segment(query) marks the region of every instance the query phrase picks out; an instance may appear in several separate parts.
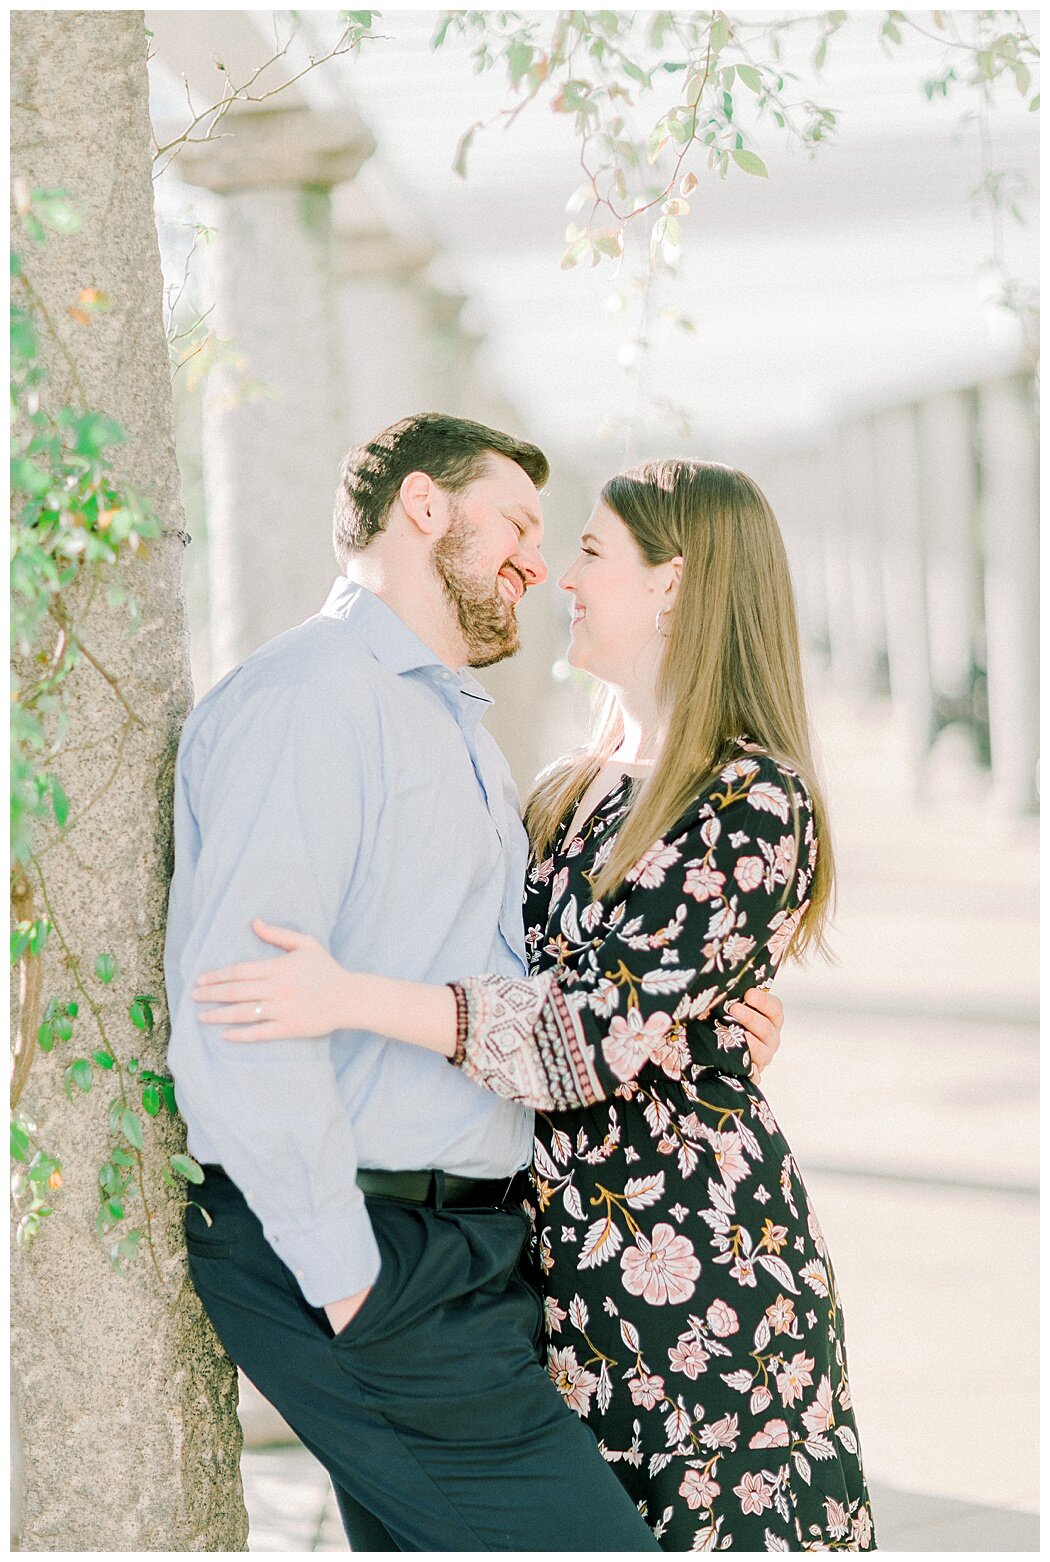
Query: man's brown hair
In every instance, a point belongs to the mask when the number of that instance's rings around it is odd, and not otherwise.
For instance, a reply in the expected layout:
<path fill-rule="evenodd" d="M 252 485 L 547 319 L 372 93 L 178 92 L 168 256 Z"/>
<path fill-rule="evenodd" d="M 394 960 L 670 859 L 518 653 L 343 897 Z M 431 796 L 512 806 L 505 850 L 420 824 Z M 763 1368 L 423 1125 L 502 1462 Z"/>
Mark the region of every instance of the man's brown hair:
<path fill-rule="evenodd" d="M 488 454 L 504 455 L 520 466 L 539 489 L 546 483 L 550 472 L 547 459 L 536 446 L 480 424 L 444 414 L 424 412 L 401 420 L 350 451 L 344 459 L 334 510 L 333 542 L 341 570 L 353 552 L 364 549 L 384 528 L 405 476 L 415 471 L 423 472 L 448 493 L 460 492 L 483 475 Z"/>

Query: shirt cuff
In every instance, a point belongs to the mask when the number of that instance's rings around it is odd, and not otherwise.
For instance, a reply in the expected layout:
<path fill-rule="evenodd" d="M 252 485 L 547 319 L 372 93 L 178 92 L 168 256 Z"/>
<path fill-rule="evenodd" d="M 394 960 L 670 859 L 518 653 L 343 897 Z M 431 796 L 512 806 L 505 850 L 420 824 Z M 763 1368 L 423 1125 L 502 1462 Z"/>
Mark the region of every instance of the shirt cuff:
<path fill-rule="evenodd" d="M 362 1197 L 360 1202 L 332 1217 L 307 1229 L 266 1231 L 267 1238 L 279 1258 L 291 1271 L 308 1304 L 320 1307 L 356 1294 L 376 1281 L 381 1265 L 379 1251 L 365 1204 Z"/>

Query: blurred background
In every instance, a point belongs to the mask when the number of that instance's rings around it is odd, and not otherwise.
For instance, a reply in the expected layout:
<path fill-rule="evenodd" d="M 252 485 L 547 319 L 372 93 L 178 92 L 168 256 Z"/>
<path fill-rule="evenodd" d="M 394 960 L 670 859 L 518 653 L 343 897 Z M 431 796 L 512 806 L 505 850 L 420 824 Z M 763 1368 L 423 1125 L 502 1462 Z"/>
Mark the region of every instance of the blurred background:
<path fill-rule="evenodd" d="M 189 527 L 186 577 L 197 697 L 256 645 L 318 609 L 336 572 L 329 539 L 332 500 L 343 451 L 407 412 L 442 409 L 521 434 L 545 448 L 553 471 L 545 502 L 552 583 L 523 604 L 523 652 L 483 677 L 498 700 L 489 722 L 524 790 L 541 766 L 585 731 L 590 691 L 563 661 L 569 611 L 556 588 L 602 481 L 630 460 L 678 453 L 740 465 L 764 486 L 788 540 L 840 867 L 835 964 L 784 973 L 785 1045 L 765 1084 L 824 1222 L 845 1303 L 855 1400 L 882 1547 L 899 1551 L 1037 1549 L 1037 1131 L 1038 477 L 1034 305 L 1037 280 L 1037 120 L 1010 75 L 978 94 L 923 90 L 944 71 L 945 44 L 925 11 L 902 48 L 888 48 L 879 12 L 855 12 L 832 40 L 819 78 L 810 65 L 816 34 L 800 24 L 783 42 L 799 93 L 835 108 L 836 132 L 813 156 L 770 132 L 760 144 L 769 179 L 701 174 L 679 257 L 644 288 L 631 284 L 632 264 L 561 270 L 567 201 L 581 177 L 571 122 L 541 102 L 475 136 L 465 179 L 452 169 L 461 135 L 515 102 L 502 71 L 475 73 L 466 45 L 430 48 L 439 13 L 385 10 L 355 56 L 316 65 L 343 30 L 335 12 L 149 12 L 153 125 L 162 154 L 156 186 L 175 377 L 178 449 Z M 245 1385 L 245 1479 L 254 1550 L 345 1549 L 323 1472 Z M 257 104 L 228 113 L 214 139 L 183 138 L 194 116 L 253 73 Z"/>

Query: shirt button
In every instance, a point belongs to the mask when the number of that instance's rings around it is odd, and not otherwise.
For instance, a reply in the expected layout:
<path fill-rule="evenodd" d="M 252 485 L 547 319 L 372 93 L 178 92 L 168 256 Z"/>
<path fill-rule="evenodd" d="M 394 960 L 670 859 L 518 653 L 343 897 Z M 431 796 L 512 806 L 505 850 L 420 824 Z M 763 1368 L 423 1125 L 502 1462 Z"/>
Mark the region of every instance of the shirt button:
<path fill-rule="evenodd" d="M 294 1271 L 295 1278 L 301 1281 L 304 1279 L 304 1273 L 300 1268 Z"/>

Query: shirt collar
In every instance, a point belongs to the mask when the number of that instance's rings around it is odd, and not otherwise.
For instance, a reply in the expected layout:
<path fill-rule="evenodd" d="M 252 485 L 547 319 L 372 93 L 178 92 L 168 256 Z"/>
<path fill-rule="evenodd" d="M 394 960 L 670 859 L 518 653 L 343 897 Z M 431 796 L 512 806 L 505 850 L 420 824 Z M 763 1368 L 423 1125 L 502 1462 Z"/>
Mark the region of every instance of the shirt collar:
<path fill-rule="evenodd" d="M 479 681 L 464 667 L 453 673 L 431 648 L 425 644 L 383 600 L 362 585 L 341 576 L 334 582 L 320 615 L 349 621 L 379 662 L 398 675 L 421 670 L 435 681 L 447 686 L 451 678 L 464 694 L 487 705 L 492 703 L 492 697 Z"/>

